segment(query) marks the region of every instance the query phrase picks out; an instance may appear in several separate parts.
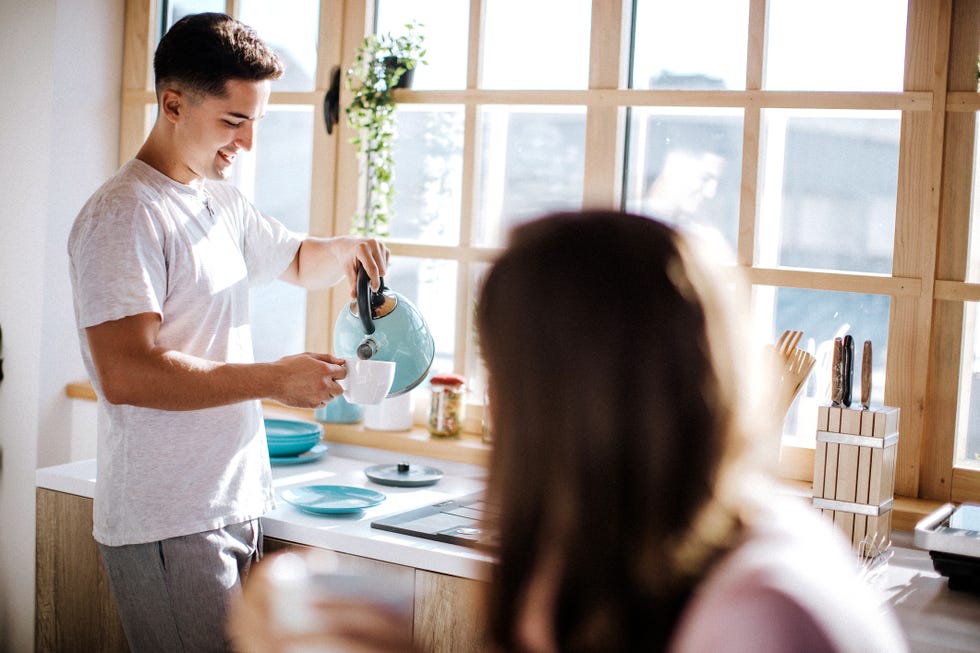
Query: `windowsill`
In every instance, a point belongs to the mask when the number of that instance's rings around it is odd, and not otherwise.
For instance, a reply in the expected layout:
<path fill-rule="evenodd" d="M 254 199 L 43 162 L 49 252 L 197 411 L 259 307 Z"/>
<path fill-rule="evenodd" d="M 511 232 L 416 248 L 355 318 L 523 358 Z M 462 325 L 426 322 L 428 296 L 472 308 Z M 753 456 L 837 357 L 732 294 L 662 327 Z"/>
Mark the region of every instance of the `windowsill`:
<path fill-rule="evenodd" d="M 444 460 L 486 466 L 489 462 L 490 446 L 484 443 L 480 435 L 465 433 L 458 439 L 433 439 L 425 428 L 417 426 L 407 431 L 382 431 L 365 428 L 362 424 L 337 424 L 320 422 L 324 429 L 324 439 L 328 441 Z M 315 421 L 313 410 L 292 408 L 270 401 L 263 401 L 265 415 Z M 97 397 L 90 382 L 78 382 L 66 385 L 66 393 L 69 398 L 96 401 Z"/>
<path fill-rule="evenodd" d="M 484 444 L 478 434 L 464 434 L 460 439 L 432 439 L 426 429 L 417 426 L 408 431 L 380 431 L 366 428 L 361 424 L 349 425 L 323 423 L 324 439 L 328 441 L 444 460 L 486 466 L 489 461 L 490 445 Z M 892 523 L 894 530 L 913 531 L 916 523 L 941 505 L 941 501 L 895 496 Z M 276 416 L 313 421 L 313 411 L 286 407 L 274 402 L 263 402 L 266 414 Z M 89 382 L 71 383 L 66 388 L 66 393 L 69 398 L 96 401 L 96 395 Z M 783 474 L 782 482 L 799 492 L 801 496 L 811 496 L 813 482 Z M 810 462 L 812 470 L 812 452 Z"/>

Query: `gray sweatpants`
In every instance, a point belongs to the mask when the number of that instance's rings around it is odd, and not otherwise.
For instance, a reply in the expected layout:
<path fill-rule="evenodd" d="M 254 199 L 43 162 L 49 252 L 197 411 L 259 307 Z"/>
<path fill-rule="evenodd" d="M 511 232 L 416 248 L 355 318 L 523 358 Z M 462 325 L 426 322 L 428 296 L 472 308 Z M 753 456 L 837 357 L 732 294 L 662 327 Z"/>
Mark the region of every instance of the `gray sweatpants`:
<path fill-rule="evenodd" d="M 261 557 L 262 536 L 260 522 L 256 519 L 215 530 L 153 542 L 115 547 L 99 545 L 112 590 L 130 648 L 133 653 L 226 651 L 230 650 L 225 630 L 228 603 L 231 597 L 238 593 L 252 563 Z"/>

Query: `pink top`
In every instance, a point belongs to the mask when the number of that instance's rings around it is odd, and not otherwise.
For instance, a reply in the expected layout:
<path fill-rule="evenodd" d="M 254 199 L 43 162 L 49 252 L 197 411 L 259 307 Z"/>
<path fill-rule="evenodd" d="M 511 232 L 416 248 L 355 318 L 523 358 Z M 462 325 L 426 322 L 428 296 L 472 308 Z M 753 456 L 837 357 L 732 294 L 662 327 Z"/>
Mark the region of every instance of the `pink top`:
<path fill-rule="evenodd" d="M 893 613 L 884 601 L 884 597 L 858 576 L 856 556 L 841 532 L 803 500 L 786 496 L 769 497 L 747 541 L 727 557 L 704 581 L 683 614 L 669 652 L 674 653 L 702 653 L 706 651 L 725 651 L 729 653 L 808 652 L 905 653 L 909 647 Z"/>

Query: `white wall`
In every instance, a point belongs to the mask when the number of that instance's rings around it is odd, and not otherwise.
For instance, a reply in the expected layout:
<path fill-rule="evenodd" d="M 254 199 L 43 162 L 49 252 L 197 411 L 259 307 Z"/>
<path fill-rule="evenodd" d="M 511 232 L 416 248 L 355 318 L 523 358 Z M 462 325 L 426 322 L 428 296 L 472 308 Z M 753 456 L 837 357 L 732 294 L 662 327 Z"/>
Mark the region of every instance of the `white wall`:
<path fill-rule="evenodd" d="M 0 0 L 0 58 L 5 69 L 0 89 L 0 324 L 3 330 L 4 380 L 0 386 L 0 526 L 4 534 L 0 555 L 0 651 L 33 651 L 34 611 L 34 475 L 36 468 L 69 461 L 72 406 L 63 393 L 66 383 L 84 378 L 75 335 L 65 245 L 73 217 L 90 193 L 116 168 L 117 156 L 124 0 Z"/>

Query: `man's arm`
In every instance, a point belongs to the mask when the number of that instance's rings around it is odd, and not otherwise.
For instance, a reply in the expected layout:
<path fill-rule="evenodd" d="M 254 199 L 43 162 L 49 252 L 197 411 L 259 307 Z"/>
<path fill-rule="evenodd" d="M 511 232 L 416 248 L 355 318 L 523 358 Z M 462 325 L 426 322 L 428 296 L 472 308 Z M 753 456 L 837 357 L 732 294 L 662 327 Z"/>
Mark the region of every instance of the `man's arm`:
<path fill-rule="evenodd" d="M 380 278 L 386 273 L 389 252 L 387 247 L 378 240 L 344 236 L 330 238 L 307 237 L 302 243 L 295 257 L 279 278 L 284 281 L 312 290 L 329 289 L 346 275 L 351 289 L 351 296 L 355 295 L 358 263 L 364 268 L 372 281 L 371 288 L 377 291 Z"/>
<path fill-rule="evenodd" d="M 167 410 L 195 410 L 256 399 L 272 399 L 291 406 L 307 408 L 317 407 L 344 392 L 335 379 L 347 376 L 341 360 L 330 355 L 307 353 L 286 357 L 274 362 L 245 364 L 215 362 L 161 347 L 157 343 L 161 316 L 150 311 L 86 328 L 86 334 L 103 397 L 111 403 Z"/>

